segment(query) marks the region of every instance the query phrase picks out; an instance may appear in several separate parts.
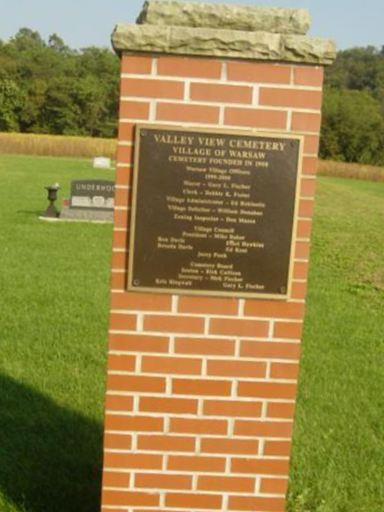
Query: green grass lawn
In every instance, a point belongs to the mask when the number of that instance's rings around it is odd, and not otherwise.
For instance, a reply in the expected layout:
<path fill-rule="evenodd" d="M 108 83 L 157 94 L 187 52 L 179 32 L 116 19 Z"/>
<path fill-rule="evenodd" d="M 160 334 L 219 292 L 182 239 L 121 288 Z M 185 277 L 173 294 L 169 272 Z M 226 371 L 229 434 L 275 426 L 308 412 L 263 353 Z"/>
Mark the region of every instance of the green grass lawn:
<path fill-rule="evenodd" d="M 112 226 L 104 225 L 44 223 L 37 216 L 47 207 L 44 185 L 57 181 L 62 185 L 61 198 L 68 196 L 70 180 L 93 177 L 113 179 L 112 171 L 94 171 L 85 160 L 8 156 L 0 157 L 0 512 L 98 512 L 100 481 L 102 418 L 108 307 L 108 291 Z M 288 512 L 383 512 L 384 503 L 384 184 L 322 178 L 319 185 L 313 244 L 309 293 L 288 507 Z"/>
<path fill-rule="evenodd" d="M 58 181 L 62 186 L 60 198 L 68 197 L 70 180 L 95 177 L 114 179 L 114 171 L 95 171 L 86 160 L 1 156 L 0 161 L 0 392 L 0 511 L 51 512 L 97 512 L 99 497 L 103 402 L 108 308 L 108 288 L 111 248 L 112 226 L 71 223 L 54 224 L 41 221 L 37 217 L 47 207 L 45 185 Z"/>

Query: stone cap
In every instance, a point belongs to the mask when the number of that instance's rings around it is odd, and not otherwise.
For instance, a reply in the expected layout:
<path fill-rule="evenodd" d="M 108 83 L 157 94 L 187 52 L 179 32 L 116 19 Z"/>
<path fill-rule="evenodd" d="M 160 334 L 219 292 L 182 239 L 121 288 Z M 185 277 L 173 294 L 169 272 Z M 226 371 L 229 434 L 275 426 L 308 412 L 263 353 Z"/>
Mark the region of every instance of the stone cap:
<path fill-rule="evenodd" d="M 194 3 L 183 2 L 172 0 L 147 0 L 137 20 L 137 24 L 145 24 L 163 26 L 183 26 L 197 28 L 212 28 L 245 31 L 260 31 L 284 34 L 306 34 L 310 28 L 311 20 L 309 12 L 304 9 L 286 9 L 222 4 Z"/>
<path fill-rule="evenodd" d="M 116 52 L 138 52 L 230 58 L 303 63 L 322 65 L 331 64 L 336 56 L 336 48 L 333 41 L 306 36 L 310 21 L 308 12 L 304 10 L 266 8 L 200 3 L 188 3 L 172 0 L 147 0 L 139 17 L 137 25 L 119 24 L 112 35 L 112 43 Z"/>

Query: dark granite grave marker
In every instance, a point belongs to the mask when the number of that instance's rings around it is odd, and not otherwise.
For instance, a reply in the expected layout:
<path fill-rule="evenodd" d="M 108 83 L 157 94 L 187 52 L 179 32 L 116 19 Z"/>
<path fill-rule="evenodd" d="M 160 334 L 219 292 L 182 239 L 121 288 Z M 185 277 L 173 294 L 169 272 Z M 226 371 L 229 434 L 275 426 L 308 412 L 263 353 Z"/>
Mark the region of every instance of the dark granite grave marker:
<path fill-rule="evenodd" d="M 101 210 L 113 210 L 114 206 L 114 182 L 103 180 L 81 180 L 76 181 L 72 181 L 71 186 L 70 208 L 90 209 Z"/>
<path fill-rule="evenodd" d="M 113 221 L 114 200 L 115 186 L 114 182 L 105 180 L 76 180 L 71 182 L 71 196 L 69 202 L 69 206 L 64 206 L 61 213 L 60 218 L 66 220 L 101 221 Z"/>

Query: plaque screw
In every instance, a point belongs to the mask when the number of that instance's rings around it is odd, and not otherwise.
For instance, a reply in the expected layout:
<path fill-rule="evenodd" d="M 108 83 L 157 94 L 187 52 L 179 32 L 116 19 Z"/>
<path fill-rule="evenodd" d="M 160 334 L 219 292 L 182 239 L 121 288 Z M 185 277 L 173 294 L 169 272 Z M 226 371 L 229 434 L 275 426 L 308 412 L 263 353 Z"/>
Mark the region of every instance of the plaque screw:
<path fill-rule="evenodd" d="M 141 131 L 140 133 L 142 137 L 145 137 L 147 134 L 147 132 L 145 131 Z"/>
<path fill-rule="evenodd" d="M 138 279 L 134 279 L 133 281 L 133 285 L 135 286 L 139 286 L 140 284 L 140 280 Z"/>
<path fill-rule="evenodd" d="M 287 288 L 285 286 L 281 286 L 283 287 L 280 287 L 280 293 L 285 294 L 287 292 Z"/>

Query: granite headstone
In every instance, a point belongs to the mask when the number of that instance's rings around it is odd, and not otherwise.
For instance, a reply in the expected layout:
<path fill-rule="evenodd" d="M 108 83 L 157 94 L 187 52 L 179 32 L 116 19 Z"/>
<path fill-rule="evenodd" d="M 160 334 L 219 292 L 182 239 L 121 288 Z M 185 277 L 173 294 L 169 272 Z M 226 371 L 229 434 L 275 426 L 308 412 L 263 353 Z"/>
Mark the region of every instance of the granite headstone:
<path fill-rule="evenodd" d="M 61 213 L 60 218 L 66 220 L 101 221 L 113 221 L 114 199 L 115 186 L 114 182 L 106 180 L 76 180 L 71 182 L 71 195 L 69 200 L 69 204 L 64 206 Z"/>

